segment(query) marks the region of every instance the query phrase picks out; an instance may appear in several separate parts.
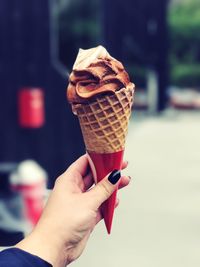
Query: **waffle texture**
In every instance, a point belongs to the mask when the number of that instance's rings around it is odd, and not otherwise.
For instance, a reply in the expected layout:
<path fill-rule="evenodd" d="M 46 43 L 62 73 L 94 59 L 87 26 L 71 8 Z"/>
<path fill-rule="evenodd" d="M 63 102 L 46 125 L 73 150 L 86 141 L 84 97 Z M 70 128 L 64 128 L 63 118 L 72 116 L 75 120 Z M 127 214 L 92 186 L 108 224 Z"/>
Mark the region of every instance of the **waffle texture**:
<path fill-rule="evenodd" d="M 88 152 L 103 153 L 110 153 L 120 151 L 124 149 L 126 136 L 127 134 L 129 118 L 130 118 L 133 101 L 134 86 L 133 83 L 131 87 L 123 88 L 113 93 L 96 96 L 94 99 L 87 103 L 77 104 L 72 104 L 72 109 L 74 114 L 78 116 L 86 148 Z"/>

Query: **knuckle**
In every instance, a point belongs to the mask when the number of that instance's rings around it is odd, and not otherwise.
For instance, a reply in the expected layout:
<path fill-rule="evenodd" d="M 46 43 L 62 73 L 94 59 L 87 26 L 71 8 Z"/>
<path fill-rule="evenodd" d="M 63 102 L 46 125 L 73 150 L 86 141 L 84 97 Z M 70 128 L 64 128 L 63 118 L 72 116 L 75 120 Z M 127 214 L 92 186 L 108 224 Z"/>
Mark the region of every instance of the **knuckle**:
<path fill-rule="evenodd" d="M 55 182 L 54 186 L 58 186 L 60 183 L 61 177 L 58 177 L 55 181 Z"/>
<path fill-rule="evenodd" d="M 108 196 L 109 198 L 111 191 L 110 193 L 110 188 L 108 184 L 103 182 L 99 184 L 99 185 L 102 190 L 102 191 L 107 199 Z"/>

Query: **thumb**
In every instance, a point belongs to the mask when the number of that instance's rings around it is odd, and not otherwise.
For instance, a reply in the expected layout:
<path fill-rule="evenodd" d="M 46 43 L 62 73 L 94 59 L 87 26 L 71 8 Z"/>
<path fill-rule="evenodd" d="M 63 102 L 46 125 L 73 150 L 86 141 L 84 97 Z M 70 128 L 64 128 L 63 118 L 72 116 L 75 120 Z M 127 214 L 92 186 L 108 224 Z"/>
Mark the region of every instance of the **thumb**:
<path fill-rule="evenodd" d="M 95 209 L 100 207 L 101 204 L 109 198 L 112 194 L 118 187 L 119 182 L 121 177 L 121 174 L 119 170 L 115 170 L 112 172 L 102 180 L 94 187 L 89 191 L 86 193 L 91 200 L 92 204 L 92 205 Z"/>

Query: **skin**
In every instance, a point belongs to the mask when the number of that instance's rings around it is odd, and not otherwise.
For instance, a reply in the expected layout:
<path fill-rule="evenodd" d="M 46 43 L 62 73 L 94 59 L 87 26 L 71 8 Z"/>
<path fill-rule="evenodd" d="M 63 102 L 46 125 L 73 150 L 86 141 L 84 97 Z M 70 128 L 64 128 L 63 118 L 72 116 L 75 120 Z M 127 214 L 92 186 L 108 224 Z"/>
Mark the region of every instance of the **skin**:
<path fill-rule="evenodd" d="M 64 267 L 79 257 L 83 251 L 87 243 L 87 241 L 96 224 L 102 219 L 102 216 L 99 208 L 104 201 L 110 197 L 117 187 L 121 188 L 129 184 L 131 178 L 123 175 L 116 185 L 112 185 L 106 177 L 96 185 L 91 188 L 94 183 L 92 175 L 89 169 L 89 164 L 86 154 L 72 164 L 61 176 L 57 178 L 54 188 L 50 196 L 43 213 L 38 223 L 30 235 L 16 245 L 16 247 L 44 259 L 55 267 Z M 123 169 L 127 167 L 128 163 L 124 161 L 122 168 Z M 117 207 L 119 202 L 115 203 Z"/>

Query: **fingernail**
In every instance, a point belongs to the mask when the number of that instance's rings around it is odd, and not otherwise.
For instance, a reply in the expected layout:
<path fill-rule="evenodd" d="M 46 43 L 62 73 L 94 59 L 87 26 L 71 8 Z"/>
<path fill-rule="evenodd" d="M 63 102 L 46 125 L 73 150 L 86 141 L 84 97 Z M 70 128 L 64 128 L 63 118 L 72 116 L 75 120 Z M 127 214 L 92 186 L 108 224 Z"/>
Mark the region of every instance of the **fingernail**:
<path fill-rule="evenodd" d="M 115 184 L 118 182 L 121 177 L 121 174 L 119 170 L 115 170 L 109 175 L 108 180 L 109 182 L 114 185 Z"/>
<path fill-rule="evenodd" d="M 130 176 L 128 176 L 129 180 L 131 180 L 133 178 Z"/>

